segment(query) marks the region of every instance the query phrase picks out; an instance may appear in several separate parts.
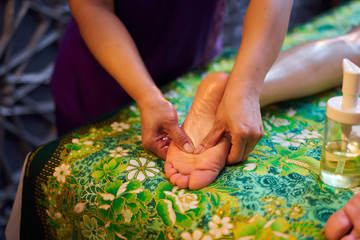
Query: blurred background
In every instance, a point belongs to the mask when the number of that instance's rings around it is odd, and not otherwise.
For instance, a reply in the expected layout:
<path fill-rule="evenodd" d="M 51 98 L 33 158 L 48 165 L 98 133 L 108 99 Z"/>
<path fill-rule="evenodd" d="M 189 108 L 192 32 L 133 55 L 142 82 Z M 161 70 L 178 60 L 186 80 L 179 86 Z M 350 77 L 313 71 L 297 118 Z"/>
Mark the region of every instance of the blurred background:
<path fill-rule="evenodd" d="M 65 0 L 0 0 L 0 239 L 5 239 L 4 230 L 10 214 L 21 172 L 23 162 L 29 152 L 39 146 L 56 138 L 56 134 L 54 126 L 54 104 L 48 86 L 57 52 L 57 47 L 67 23 L 71 17 L 69 9 Z M 225 47 L 238 48 L 241 38 L 243 17 L 250 0 L 226 0 L 226 8 L 224 18 L 223 40 Z M 292 9 L 289 32 L 293 27 L 310 20 L 314 17 L 338 5 L 342 1 L 320 0 L 294 0 L 293 11 Z"/>

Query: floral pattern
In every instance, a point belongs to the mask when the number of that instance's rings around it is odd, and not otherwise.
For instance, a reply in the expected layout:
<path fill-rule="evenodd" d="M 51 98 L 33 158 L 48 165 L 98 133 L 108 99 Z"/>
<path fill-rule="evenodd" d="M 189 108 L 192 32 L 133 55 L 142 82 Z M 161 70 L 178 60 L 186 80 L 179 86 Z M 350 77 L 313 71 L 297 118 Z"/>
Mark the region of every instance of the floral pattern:
<path fill-rule="evenodd" d="M 130 171 L 127 174 L 127 179 L 130 180 L 134 179 L 134 178 L 142 182 L 143 181 L 148 177 L 148 178 L 152 178 L 156 176 L 156 174 L 160 172 L 160 170 L 156 168 L 156 163 L 152 161 L 149 161 L 144 158 L 140 158 L 137 160 L 133 160 L 135 159 L 130 160 L 129 163 L 128 168 L 127 166 L 126 171 Z"/>
<path fill-rule="evenodd" d="M 359 189 L 335 189 L 322 183 L 318 176 L 322 142 L 322 133 L 327 99 L 339 93 L 334 90 L 311 97 L 272 105 L 262 109 L 265 134 L 245 163 L 224 168 L 213 184 L 196 192 L 171 186 L 164 173 L 164 161 L 142 148 L 139 108 L 135 105 L 121 109 L 35 150 L 30 156 L 25 171 L 21 225 L 21 235 L 37 239 L 197 239 L 324 239 L 323 229 L 329 216 L 344 205 Z M 331 13 L 298 28 L 286 37 L 283 50 L 302 41 L 341 34 L 360 22 L 360 3 L 355 1 Z M 223 57 L 216 60 L 206 68 L 187 74 L 163 88 L 164 94 L 178 110 L 180 122 L 184 121 L 198 86 L 204 76 L 215 71 L 230 72 L 234 61 L 234 54 L 225 51 Z M 344 15 L 351 20 L 345 21 Z"/>

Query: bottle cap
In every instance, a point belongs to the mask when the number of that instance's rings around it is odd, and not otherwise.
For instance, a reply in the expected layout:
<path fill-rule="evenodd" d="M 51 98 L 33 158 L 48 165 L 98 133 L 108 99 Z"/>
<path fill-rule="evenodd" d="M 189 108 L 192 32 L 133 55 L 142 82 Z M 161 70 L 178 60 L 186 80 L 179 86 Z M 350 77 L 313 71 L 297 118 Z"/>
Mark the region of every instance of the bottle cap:
<path fill-rule="evenodd" d="M 343 96 L 339 96 L 329 99 L 327 103 L 326 116 L 331 119 L 337 122 L 345 124 L 360 124 L 360 108 L 359 104 L 360 82 L 360 68 L 349 60 L 344 58 L 343 63 L 343 81 L 342 88 Z"/>

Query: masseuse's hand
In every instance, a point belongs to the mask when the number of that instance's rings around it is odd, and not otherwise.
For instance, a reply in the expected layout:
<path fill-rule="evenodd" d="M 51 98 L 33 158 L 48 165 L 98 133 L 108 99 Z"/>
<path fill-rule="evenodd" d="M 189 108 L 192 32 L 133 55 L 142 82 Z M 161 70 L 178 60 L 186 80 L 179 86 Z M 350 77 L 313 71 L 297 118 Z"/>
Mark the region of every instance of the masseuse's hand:
<path fill-rule="evenodd" d="M 231 145 L 230 154 L 228 155 L 227 164 L 233 164 L 241 162 L 247 159 L 248 156 L 258 142 L 264 135 L 262 124 L 258 93 L 253 94 L 248 91 L 244 92 L 235 91 L 232 89 L 227 88 L 225 92 L 222 100 L 217 110 L 216 119 L 212 129 L 200 145 L 194 152 L 197 153 L 216 145 L 223 135 L 228 133 L 231 137 Z"/>
<path fill-rule="evenodd" d="M 177 113 L 173 105 L 164 99 L 156 100 L 152 99 L 143 105 L 139 105 L 141 113 L 141 124 L 143 147 L 159 156 L 160 158 L 165 159 L 167 151 L 171 141 L 173 141 L 177 147 L 186 152 L 191 153 L 193 152 L 194 148 L 192 141 L 190 139 L 179 125 Z"/>

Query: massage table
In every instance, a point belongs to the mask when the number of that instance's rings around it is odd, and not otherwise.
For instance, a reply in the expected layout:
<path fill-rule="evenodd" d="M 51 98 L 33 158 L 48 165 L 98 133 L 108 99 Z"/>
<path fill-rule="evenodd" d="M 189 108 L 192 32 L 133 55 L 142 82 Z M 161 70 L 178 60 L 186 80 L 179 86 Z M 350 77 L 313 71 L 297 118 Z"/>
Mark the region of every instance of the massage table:
<path fill-rule="evenodd" d="M 174 186 L 165 178 L 164 161 L 142 147 L 139 109 L 136 104 L 131 104 L 108 114 L 32 151 L 26 159 L 16 199 L 6 232 L 9 239 L 103 239 L 324 239 L 324 227 L 329 216 L 342 207 L 360 188 L 346 189 L 337 189 L 324 184 L 319 178 L 319 165 L 322 148 L 322 139 L 327 99 L 341 93 L 338 88 L 309 97 L 278 103 L 262 108 L 262 113 L 265 135 L 244 163 L 228 166 L 223 169 L 213 184 L 198 191 L 192 191 Z M 285 38 L 283 50 L 305 41 L 336 36 L 345 33 L 360 22 L 360 2 L 353 1 L 321 16 L 306 24 L 293 29 Z M 207 66 L 187 74 L 175 80 L 162 89 L 164 95 L 177 109 L 180 121 L 184 121 L 201 79 L 209 73 L 221 71 L 230 73 L 236 52 L 227 48 L 223 55 Z"/>

